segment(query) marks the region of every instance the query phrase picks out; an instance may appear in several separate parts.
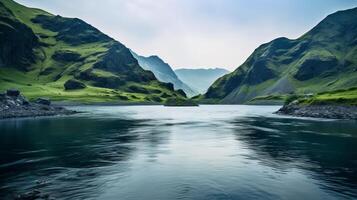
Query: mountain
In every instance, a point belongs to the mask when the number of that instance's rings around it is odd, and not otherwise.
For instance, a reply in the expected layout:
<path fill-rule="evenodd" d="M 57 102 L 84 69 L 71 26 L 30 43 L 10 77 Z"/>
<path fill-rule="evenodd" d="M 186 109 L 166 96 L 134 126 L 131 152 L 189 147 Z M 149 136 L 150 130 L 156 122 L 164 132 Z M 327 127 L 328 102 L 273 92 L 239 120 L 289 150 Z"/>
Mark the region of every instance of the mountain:
<path fill-rule="evenodd" d="M 165 63 L 160 57 L 156 56 L 151 56 L 147 57 L 141 56 L 132 51 L 131 51 L 133 56 L 137 59 L 141 67 L 154 73 L 155 77 L 160 81 L 167 83 L 171 83 L 173 84 L 175 89 L 181 89 L 190 97 L 194 96 L 198 94 L 198 92 L 194 90 L 187 85 L 178 78 L 176 74 L 172 69 L 169 64 Z"/>
<path fill-rule="evenodd" d="M 254 51 L 252 55 L 239 67 L 233 72 L 219 79 L 211 86 L 203 97 L 204 101 L 223 103 L 247 103 L 252 99 L 261 96 L 294 93 L 306 94 L 332 90 L 344 89 L 357 86 L 357 8 L 337 12 L 328 16 L 315 27 L 307 33 L 297 39 L 293 40 L 285 38 L 279 38 L 262 45 Z"/>
<path fill-rule="evenodd" d="M 18 88 L 27 96 L 33 98 L 40 96 L 47 96 L 54 100 L 65 100 L 87 102 L 105 102 L 109 101 L 138 102 L 161 102 L 170 97 L 185 97 L 182 91 L 174 91 L 173 84 L 158 82 L 153 73 L 142 69 L 138 62 L 132 55 L 129 49 L 119 42 L 111 38 L 80 19 L 56 16 L 44 11 L 23 6 L 11 0 L 0 0 L 0 91 L 9 88 Z"/>
<path fill-rule="evenodd" d="M 204 69 L 188 69 L 184 68 L 186 69 L 179 69 L 175 70 L 175 72 L 180 79 L 192 88 L 198 91 L 200 94 L 204 94 L 207 90 L 212 84 L 215 81 L 219 78 L 228 73 L 230 72 L 225 69 L 220 68 Z"/>

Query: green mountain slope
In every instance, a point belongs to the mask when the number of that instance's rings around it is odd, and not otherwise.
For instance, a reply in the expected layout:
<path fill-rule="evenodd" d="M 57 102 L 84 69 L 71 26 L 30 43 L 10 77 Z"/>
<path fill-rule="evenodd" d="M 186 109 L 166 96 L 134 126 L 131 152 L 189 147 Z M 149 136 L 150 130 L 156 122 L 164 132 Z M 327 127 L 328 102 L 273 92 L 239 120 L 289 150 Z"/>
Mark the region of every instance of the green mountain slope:
<path fill-rule="evenodd" d="M 133 56 L 137 59 L 141 67 L 146 70 L 152 71 L 157 79 L 160 81 L 173 84 L 176 90 L 181 89 L 190 97 L 194 96 L 198 94 L 198 92 L 194 90 L 187 85 L 178 78 L 176 74 L 172 69 L 169 64 L 165 63 L 160 57 L 156 56 L 151 56 L 147 57 L 141 56 L 132 51 Z"/>
<path fill-rule="evenodd" d="M 203 97 L 204 101 L 227 103 L 245 103 L 254 98 L 259 96 L 274 95 L 279 95 L 293 93 L 314 93 L 331 90 L 344 89 L 357 86 L 357 8 L 341 11 L 331 14 L 310 31 L 296 40 L 292 40 L 285 38 L 279 38 L 261 46 L 255 50 L 251 56 L 239 67 L 233 72 L 219 79 L 211 86 Z"/>
<path fill-rule="evenodd" d="M 132 56 L 130 50 L 121 44 L 80 19 L 55 16 L 42 10 L 25 7 L 11 0 L 1 0 L 0 6 L 0 91 L 9 88 L 19 88 L 27 97 L 34 98 L 40 96 L 47 96 L 55 100 L 64 100 L 86 102 L 161 102 L 170 97 L 183 97 L 182 92 L 174 91 L 172 84 L 162 83 L 157 80 L 152 72 L 143 70 L 136 59 Z"/>
<path fill-rule="evenodd" d="M 175 72 L 180 79 L 191 87 L 198 91 L 201 95 L 202 94 L 206 93 L 207 89 L 219 78 L 228 73 L 230 72 L 226 70 L 221 68 L 203 69 L 189 69 L 185 68 L 183 69 L 179 69 L 175 70 Z"/>

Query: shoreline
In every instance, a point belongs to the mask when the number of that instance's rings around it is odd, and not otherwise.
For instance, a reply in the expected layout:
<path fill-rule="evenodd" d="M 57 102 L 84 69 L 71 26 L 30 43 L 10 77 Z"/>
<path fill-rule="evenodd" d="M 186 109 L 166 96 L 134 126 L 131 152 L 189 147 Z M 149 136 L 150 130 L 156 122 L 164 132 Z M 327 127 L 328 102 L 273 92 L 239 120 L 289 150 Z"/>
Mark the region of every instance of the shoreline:
<path fill-rule="evenodd" d="M 160 105 L 165 105 L 161 103 L 141 102 L 92 102 L 94 103 L 80 102 L 62 101 L 55 101 L 54 100 L 53 105 L 58 106 L 141 106 Z"/>
<path fill-rule="evenodd" d="M 292 104 L 288 104 L 279 109 L 275 114 L 282 115 L 298 117 L 302 117 L 321 118 L 328 119 L 349 120 L 357 120 L 357 106 L 345 105 L 306 105 Z"/>
<path fill-rule="evenodd" d="M 65 115 L 69 115 L 79 113 L 76 111 L 70 110 L 63 107 L 59 106 L 52 105 L 50 99 L 40 98 L 33 102 L 28 101 L 18 90 L 12 90 L 7 90 L 6 93 L 0 93 L 0 120 L 3 119 L 19 118 L 34 117 L 50 116 Z"/>

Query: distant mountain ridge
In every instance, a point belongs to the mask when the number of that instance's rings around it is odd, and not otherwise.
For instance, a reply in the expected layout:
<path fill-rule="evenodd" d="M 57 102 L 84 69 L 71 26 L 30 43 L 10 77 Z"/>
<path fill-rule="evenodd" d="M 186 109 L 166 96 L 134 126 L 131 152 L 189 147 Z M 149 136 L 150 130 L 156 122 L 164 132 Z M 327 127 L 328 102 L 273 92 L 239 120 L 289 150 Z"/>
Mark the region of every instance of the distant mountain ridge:
<path fill-rule="evenodd" d="M 294 40 L 283 38 L 279 38 L 258 47 L 248 59 L 232 73 L 226 75 L 219 79 L 208 89 L 207 93 L 203 96 L 203 100 L 218 103 L 246 103 L 256 97 L 270 95 L 277 95 L 293 93 L 299 93 L 304 94 L 332 90 L 345 89 L 357 86 L 357 8 L 341 11 L 330 15 L 323 20 L 311 30 L 299 38 Z"/>
<path fill-rule="evenodd" d="M 184 68 L 180 69 L 176 69 L 175 72 L 180 79 L 187 84 L 192 88 L 196 90 L 201 94 L 204 94 L 207 90 L 212 84 L 216 80 L 229 72 L 228 70 L 221 68 L 215 68 L 205 69 L 203 68 L 199 69 L 195 69 Z"/>
<path fill-rule="evenodd" d="M 117 101 L 126 102 L 162 102 L 171 97 L 185 97 L 181 91 L 175 91 L 172 84 L 159 82 L 152 72 L 144 70 L 132 55 L 129 49 L 119 42 L 104 34 L 94 27 L 79 19 L 56 16 L 42 10 L 23 6 L 11 0 L 0 0 L 0 91 L 10 88 L 18 88 L 27 96 L 31 98 L 42 96 L 50 97 L 54 100 L 63 100 L 97 102 Z"/>
<path fill-rule="evenodd" d="M 153 72 L 157 79 L 163 82 L 169 83 L 173 84 L 175 89 L 182 89 L 189 97 L 194 96 L 198 94 L 198 92 L 191 88 L 179 79 L 179 78 L 176 74 L 172 69 L 170 65 L 166 63 L 159 57 L 155 55 L 147 57 L 141 56 L 132 51 L 131 52 L 133 55 L 138 61 L 141 67 L 146 70 L 151 70 L 149 71 Z"/>

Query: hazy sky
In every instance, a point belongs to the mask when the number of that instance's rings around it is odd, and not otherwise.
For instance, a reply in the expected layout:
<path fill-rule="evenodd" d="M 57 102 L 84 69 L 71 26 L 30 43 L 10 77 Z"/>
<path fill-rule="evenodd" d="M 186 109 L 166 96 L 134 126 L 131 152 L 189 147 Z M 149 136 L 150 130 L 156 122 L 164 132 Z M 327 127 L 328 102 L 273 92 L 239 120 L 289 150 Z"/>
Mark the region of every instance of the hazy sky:
<path fill-rule="evenodd" d="M 63 16 L 81 18 L 140 54 L 145 56 L 155 54 L 160 56 L 174 68 L 191 67 L 223 67 L 232 70 L 239 66 L 260 44 L 268 42 L 277 37 L 296 38 L 310 29 L 329 14 L 342 9 L 357 7 L 357 0 L 16 0 L 19 2 L 32 7 L 38 7 Z"/>

